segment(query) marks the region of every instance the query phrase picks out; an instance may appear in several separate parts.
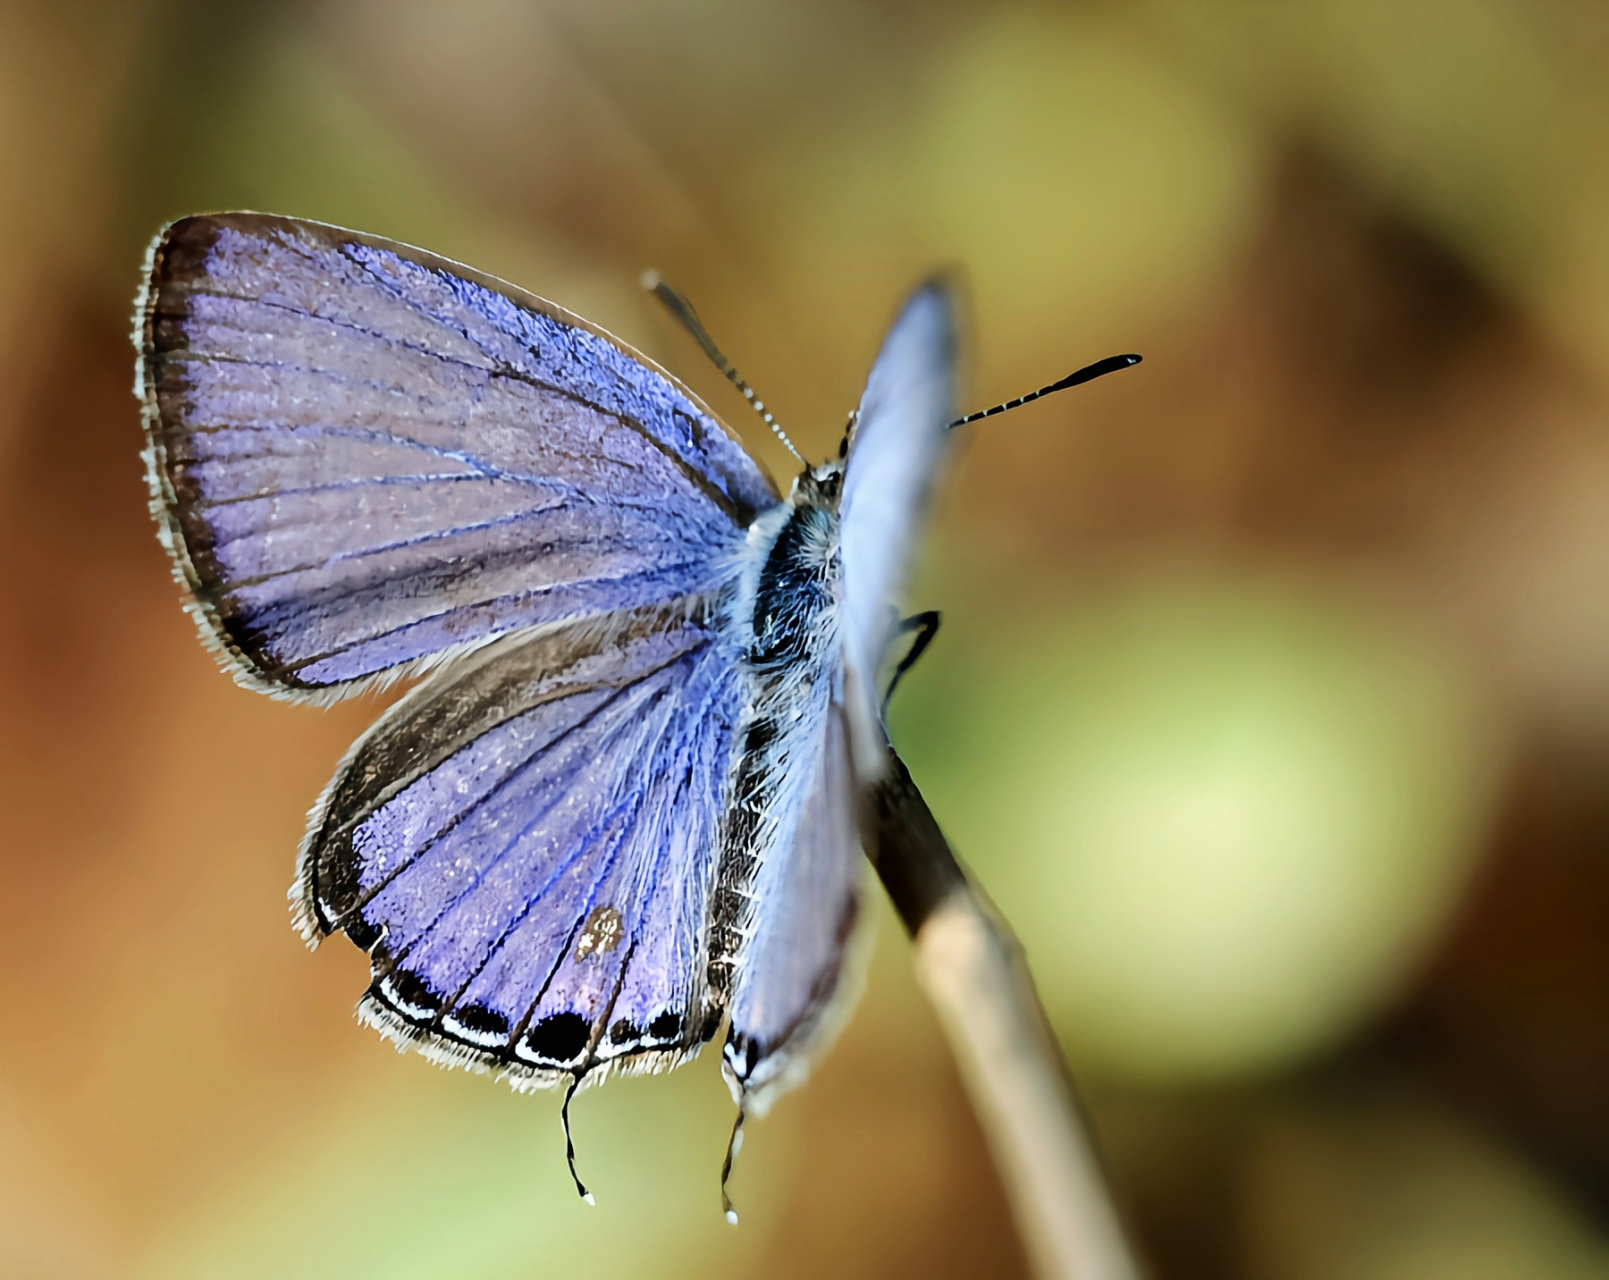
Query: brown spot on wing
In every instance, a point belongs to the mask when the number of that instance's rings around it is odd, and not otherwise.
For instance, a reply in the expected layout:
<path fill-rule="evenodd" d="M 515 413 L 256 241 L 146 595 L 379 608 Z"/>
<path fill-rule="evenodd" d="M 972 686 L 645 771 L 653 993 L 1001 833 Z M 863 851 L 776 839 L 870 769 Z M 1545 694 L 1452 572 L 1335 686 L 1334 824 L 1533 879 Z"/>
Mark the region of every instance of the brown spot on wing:
<path fill-rule="evenodd" d="M 623 922 L 619 911 L 610 905 L 601 905 L 592 911 L 584 924 L 577 943 L 576 952 L 577 962 L 596 952 L 601 955 L 610 951 L 618 945 L 623 934 Z"/>

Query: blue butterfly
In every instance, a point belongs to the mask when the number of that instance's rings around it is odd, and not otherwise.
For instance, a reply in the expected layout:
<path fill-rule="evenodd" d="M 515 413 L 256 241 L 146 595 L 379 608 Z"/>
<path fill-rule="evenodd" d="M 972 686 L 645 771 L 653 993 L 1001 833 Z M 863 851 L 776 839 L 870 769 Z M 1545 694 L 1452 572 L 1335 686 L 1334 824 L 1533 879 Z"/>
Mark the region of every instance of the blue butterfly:
<path fill-rule="evenodd" d="M 323 703 L 429 670 L 351 749 L 312 811 L 290 896 L 295 923 L 311 945 L 339 931 L 370 955 L 372 979 L 358 1012 L 384 1036 L 442 1063 L 498 1072 L 518 1089 L 598 1081 L 612 1071 L 665 1071 L 690 1059 L 726 1025 L 722 1069 L 742 1112 L 760 1112 L 827 1044 L 842 1008 L 846 954 L 862 908 L 856 796 L 886 761 L 874 680 L 897 617 L 891 609 L 947 447 L 955 391 L 956 305 L 941 281 L 917 289 L 889 331 L 838 458 L 802 471 L 786 497 L 694 394 L 613 336 L 527 292 L 417 249 L 311 222 L 251 213 L 179 220 L 152 245 L 135 323 L 153 510 L 202 635 L 241 684 L 277 697 Z M 704 346 L 719 357 L 681 299 L 660 287 Z"/>

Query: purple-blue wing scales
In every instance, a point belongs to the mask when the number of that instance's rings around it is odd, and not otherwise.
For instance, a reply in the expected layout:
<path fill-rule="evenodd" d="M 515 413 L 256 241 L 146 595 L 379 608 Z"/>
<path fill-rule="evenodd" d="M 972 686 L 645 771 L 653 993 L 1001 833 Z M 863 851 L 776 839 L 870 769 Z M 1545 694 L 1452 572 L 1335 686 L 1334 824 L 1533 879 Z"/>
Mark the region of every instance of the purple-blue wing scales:
<path fill-rule="evenodd" d="M 896 618 L 897 598 L 922 531 L 935 482 L 947 452 L 948 425 L 954 416 L 957 334 L 955 301 L 943 282 L 933 280 L 914 292 L 891 327 L 872 369 L 856 418 L 845 466 L 839 525 L 843 583 L 838 618 L 849 676 L 848 705 L 855 762 L 863 778 L 880 774 L 884 762 L 875 679 Z"/>
<path fill-rule="evenodd" d="M 617 340 L 534 295 L 417 250 L 319 224 L 251 213 L 192 217 L 169 226 L 155 243 L 136 321 L 153 503 L 202 627 L 245 684 L 279 695 L 337 697 L 364 681 L 521 628 L 636 607 L 711 590 L 753 514 L 777 501 L 774 486 L 692 394 Z"/>
<path fill-rule="evenodd" d="M 634 1069 L 671 1066 L 696 1052 L 715 1030 L 706 1013 L 707 899 L 718 849 L 718 825 L 742 694 L 731 653 L 698 613 L 685 608 L 637 613 L 496 641 L 435 674 L 387 713 L 353 748 L 313 815 L 293 891 L 300 925 L 312 940 L 342 929 L 371 955 L 372 983 L 359 1012 L 384 1033 L 441 1060 L 501 1070 L 517 1083 L 546 1084 L 613 1065 Z"/>

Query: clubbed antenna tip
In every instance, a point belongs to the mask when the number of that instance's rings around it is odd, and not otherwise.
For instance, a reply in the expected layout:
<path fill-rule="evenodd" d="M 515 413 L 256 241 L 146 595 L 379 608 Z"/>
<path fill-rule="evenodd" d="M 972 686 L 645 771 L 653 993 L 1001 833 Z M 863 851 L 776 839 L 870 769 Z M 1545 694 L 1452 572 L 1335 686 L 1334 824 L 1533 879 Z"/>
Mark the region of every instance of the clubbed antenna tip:
<path fill-rule="evenodd" d="M 1091 381 L 1104 375 L 1141 363 L 1142 357 L 1137 354 L 1123 354 L 1102 359 L 1080 369 L 1055 382 L 1019 397 L 957 419 L 949 424 L 951 429 L 990 417 L 1021 406 L 1056 392 Z"/>

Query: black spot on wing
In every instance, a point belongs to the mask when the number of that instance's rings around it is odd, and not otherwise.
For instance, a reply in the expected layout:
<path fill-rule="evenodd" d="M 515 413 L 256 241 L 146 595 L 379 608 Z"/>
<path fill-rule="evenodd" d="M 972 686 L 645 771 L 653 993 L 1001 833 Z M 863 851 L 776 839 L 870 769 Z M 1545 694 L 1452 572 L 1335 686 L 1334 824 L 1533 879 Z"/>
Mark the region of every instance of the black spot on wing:
<path fill-rule="evenodd" d="M 467 1032 L 487 1037 L 506 1038 L 510 1027 L 508 1019 L 500 1012 L 480 1004 L 468 1004 L 454 1008 L 452 1019 Z"/>
<path fill-rule="evenodd" d="M 751 1078 L 760 1062 L 766 1055 L 765 1046 L 752 1037 L 740 1033 L 733 1036 L 725 1047 L 724 1056 L 739 1081 L 745 1082 Z"/>
<path fill-rule="evenodd" d="M 381 935 L 381 931 L 361 915 L 355 915 L 345 923 L 345 931 L 349 939 L 362 950 L 370 951 L 376 947 Z M 330 930 L 330 925 L 323 915 L 320 907 L 320 922 L 323 932 L 327 934 Z"/>
<path fill-rule="evenodd" d="M 591 1039 L 591 1024 L 578 1013 L 566 1012 L 553 1015 L 530 1027 L 524 1037 L 524 1046 L 530 1055 L 542 1063 L 557 1066 L 567 1066 L 577 1061 L 585 1054 Z"/>
<path fill-rule="evenodd" d="M 403 969 L 397 969 L 388 973 L 373 985 L 372 992 L 389 1007 L 410 1021 L 432 1020 L 443 1008 L 443 1000 L 416 973 Z"/>

